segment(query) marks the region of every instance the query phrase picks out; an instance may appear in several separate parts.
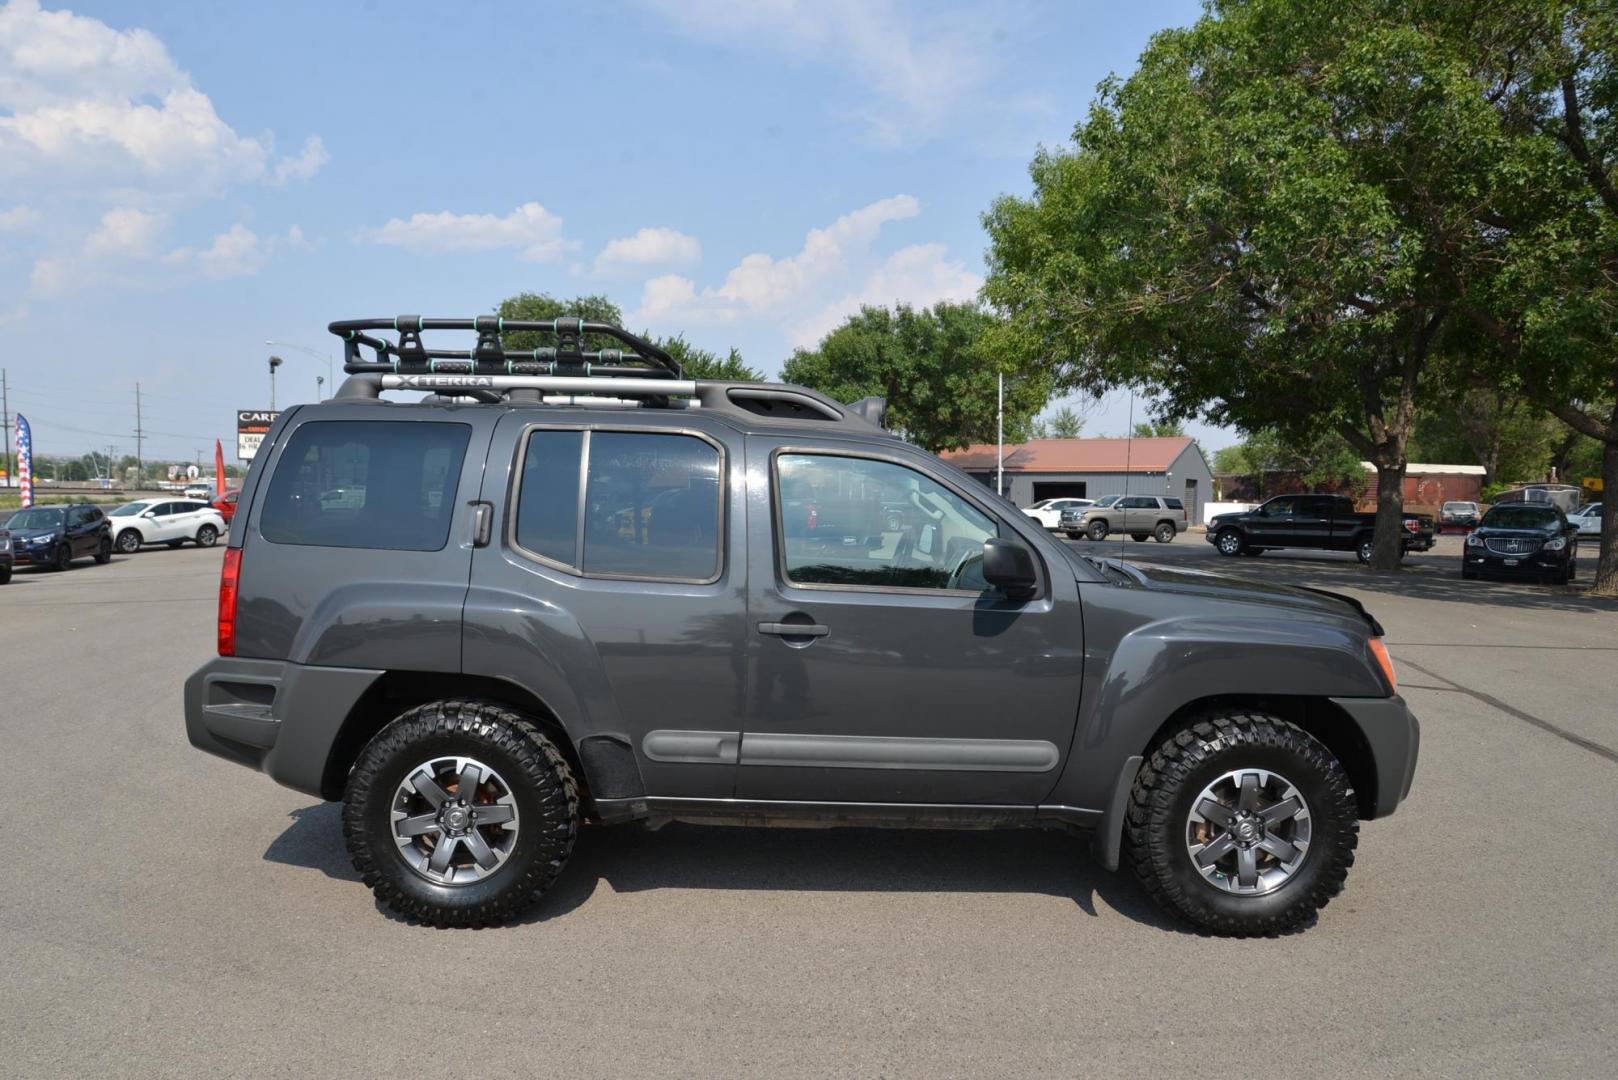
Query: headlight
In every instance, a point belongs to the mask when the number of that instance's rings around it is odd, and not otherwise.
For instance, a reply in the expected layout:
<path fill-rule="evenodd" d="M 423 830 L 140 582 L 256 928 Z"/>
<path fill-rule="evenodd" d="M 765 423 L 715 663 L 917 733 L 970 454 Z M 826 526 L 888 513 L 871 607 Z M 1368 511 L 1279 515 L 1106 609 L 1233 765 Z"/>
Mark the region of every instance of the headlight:
<path fill-rule="evenodd" d="M 1475 533 L 1469 533 L 1466 539 L 1466 545 L 1470 547 L 1475 547 L 1482 546 L 1483 542 L 1481 538 Z"/>
<path fill-rule="evenodd" d="M 1548 541 L 1543 545 L 1543 549 L 1547 551 L 1559 551 L 1566 547 L 1566 538 L 1559 536 Z"/>

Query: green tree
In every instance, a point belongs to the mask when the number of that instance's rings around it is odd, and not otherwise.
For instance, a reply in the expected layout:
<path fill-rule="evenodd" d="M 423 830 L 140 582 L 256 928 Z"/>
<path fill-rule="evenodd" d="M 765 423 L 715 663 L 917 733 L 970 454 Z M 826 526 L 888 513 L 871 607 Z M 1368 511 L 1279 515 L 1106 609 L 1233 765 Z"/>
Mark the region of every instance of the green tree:
<path fill-rule="evenodd" d="M 1586 0 L 1501 0 L 1487 5 L 1463 4 L 1443 14 L 1453 47 L 1472 57 L 1475 83 L 1495 114 L 1497 137 L 1506 142 L 1496 172 L 1508 183 L 1475 203 L 1474 225 L 1492 238 L 1501 268 L 1488 289 L 1468 298 L 1461 309 L 1484 355 L 1496 361 L 1490 380 L 1515 381 L 1562 422 L 1602 445 L 1601 474 L 1609 492 L 1618 484 L 1618 290 L 1618 6 Z M 1618 596 L 1618 504 L 1606 497 L 1595 592 Z"/>
<path fill-rule="evenodd" d="M 1130 435 L 1135 438 L 1174 437 L 1182 437 L 1185 433 L 1184 425 L 1178 421 L 1166 420 L 1135 422 Z"/>
<path fill-rule="evenodd" d="M 1492 238 L 1478 228 L 1472 211 L 1496 181 L 1500 129 L 1461 49 L 1414 16 L 1440 0 L 1215 0 L 1195 26 L 1155 36 L 1130 79 L 1108 79 L 1071 152 L 1043 151 L 1033 160 L 1033 197 L 999 199 L 985 218 L 992 243 L 985 297 L 1008 316 L 1008 348 L 1052 359 L 1061 384 L 1100 389 L 1129 384 L 1159 397 L 1167 420 L 1201 416 L 1249 430 L 1274 429 L 1301 440 L 1334 431 L 1377 467 L 1380 478 L 1374 566 L 1398 566 L 1407 446 L 1432 365 L 1442 359 L 1456 300 L 1489 271 Z"/>
<path fill-rule="evenodd" d="M 887 398 L 889 423 L 918 445 L 935 452 L 996 439 L 998 362 L 988 345 L 987 332 L 995 320 L 975 304 L 942 302 L 930 309 L 915 309 L 901 303 L 895 310 L 866 306 L 826 336 L 815 350 L 797 349 L 784 366 L 783 380 L 815 388 L 840 401 L 849 402 L 872 394 Z M 1038 373 L 1021 368 L 1005 371 L 1005 436 L 1008 442 L 1025 439 L 1034 416 L 1048 398 L 1048 382 Z"/>
<path fill-rule="evenodd" d="M 1076 438 L 1080 436 L 1085 421 L 1071 407 L 1063 406 L 1050 416 L 1048 423 L 1048 437 L 1055 438 Z"/>
<path fill-rule="evenodd" d="M 764 380 L 764 375 L 744 363 L 740 354 L 735 348 L 731 348 L 727 356 L 722 359 L 714 352 L 691 345 L 681 335 L 660 340 L 651 339 L 679 362 L 688 378 L 728 381 L 743 381 L 756 382 Z"/>
<path fill-rule="evenodd" d="M 605 295 L 586 295 L 563 300 L 544 293 L 522 292 L 501 301 L 495 312 L 504 319 L 539 321 L 568 317 L 623 326 L 623 311 Z M 502 339 L 506 349 L 527 350 L 554 344 L 554 336 L 534 331 L 513 331 L 503 335 Z M 604 348 L 627 349 L 623 342 L 603 335 L 586 335 L 585 348 L 592 350 Z"/>
<path fill-rule="evenodd" d="M 1326 488 L 1358 495 L 1364 490 L 1366 477 L 1359 454 L 1339 435 L 1329 432 L 1314 439 L 1300 442 L 1271 429 L 1249 433 L 1242 443 L 1216 450 L 1213 460 L 1215 474 L 1255 476 L 1261 497 L 1282 493 L 1266 487 L 1267 473 L 1295 474 L 1301 483 L 1311 489 Z"/>

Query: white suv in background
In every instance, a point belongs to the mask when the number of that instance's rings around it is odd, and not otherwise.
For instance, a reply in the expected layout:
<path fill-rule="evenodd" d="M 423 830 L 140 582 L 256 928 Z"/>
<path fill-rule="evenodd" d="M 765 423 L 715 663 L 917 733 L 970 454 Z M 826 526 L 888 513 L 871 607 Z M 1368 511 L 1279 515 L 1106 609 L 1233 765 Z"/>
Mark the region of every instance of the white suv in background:
<path fill-rule="evenodd" d="M 120 552 L 128 554 L 147 544 L 167 543 L 171 548 L 177 548 L 189 540 L 203 547 L 212 547 L 227 528 L 221 513 L 206 502 L 190 499 L 159 498 L 134 501 L 115 508 L 108 514 L 114 546 Z"/>
<path fill-rule="evenodd" d="M 1038 521 L 1046 529 L 1054 530 L 1058 527 L 1063 510 L 1079 510 L 1093 505 L 1095 501 L 1086 498 L 1070 497 L 1060 497 L 1037 502 L 1024 509 L 1025 514 Z"/>

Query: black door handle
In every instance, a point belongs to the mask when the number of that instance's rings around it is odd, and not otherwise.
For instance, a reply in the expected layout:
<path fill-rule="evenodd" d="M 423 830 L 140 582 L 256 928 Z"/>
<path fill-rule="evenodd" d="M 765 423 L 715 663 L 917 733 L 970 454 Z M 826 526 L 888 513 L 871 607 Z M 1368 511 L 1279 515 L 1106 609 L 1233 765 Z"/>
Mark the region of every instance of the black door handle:
<path fill-rule="evenodd" d="M 823 625 L 815 624 L 778 622 L 760 622 L 757 626 L 759 633 L 785 637 L 823 637 L 829 635 L 829 628 Z"/>

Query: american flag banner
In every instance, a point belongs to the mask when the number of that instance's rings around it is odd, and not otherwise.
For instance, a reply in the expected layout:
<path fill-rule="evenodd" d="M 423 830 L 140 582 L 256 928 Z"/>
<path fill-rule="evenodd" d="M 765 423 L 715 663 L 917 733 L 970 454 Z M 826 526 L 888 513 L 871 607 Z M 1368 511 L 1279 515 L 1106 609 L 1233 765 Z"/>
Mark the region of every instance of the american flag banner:
<path fill-rule="evenodd" d="M 30 425 L 22 415 L 18 414 L 16 420 L 16 447 L 18 478 L 20 486 L 21 506 L 25 508 L 32 505 L 32 445 Z"/>

